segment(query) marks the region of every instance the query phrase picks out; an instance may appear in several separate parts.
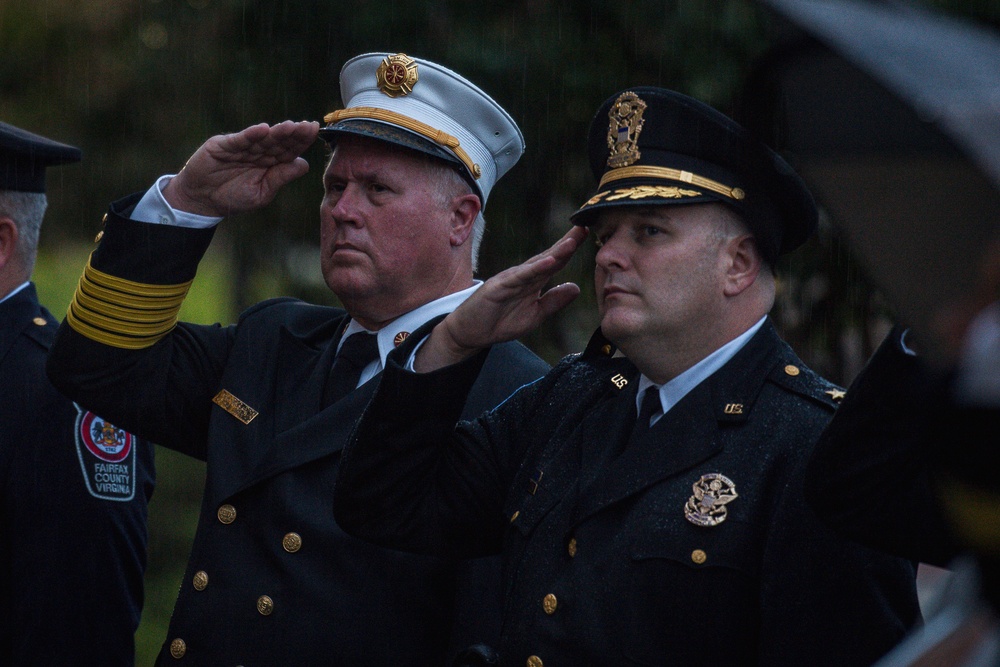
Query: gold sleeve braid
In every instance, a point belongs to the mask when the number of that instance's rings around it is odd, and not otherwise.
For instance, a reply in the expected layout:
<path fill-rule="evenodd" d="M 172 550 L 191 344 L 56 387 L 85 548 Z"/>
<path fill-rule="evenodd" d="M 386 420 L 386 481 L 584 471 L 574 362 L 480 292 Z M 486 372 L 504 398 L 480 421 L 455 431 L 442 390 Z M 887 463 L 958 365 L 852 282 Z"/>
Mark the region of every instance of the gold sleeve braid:
<path fill-rule="evenodd" d="M 193 281 L 172 285 L 154 285 L 135 282 L 116 277 L 94 269 L 88 262 L 66 316 L 67 322 L 74 331 L 99 343 L 123 349 L 143 349 L 153 345 L 173 329 L 182 303 Z"/>

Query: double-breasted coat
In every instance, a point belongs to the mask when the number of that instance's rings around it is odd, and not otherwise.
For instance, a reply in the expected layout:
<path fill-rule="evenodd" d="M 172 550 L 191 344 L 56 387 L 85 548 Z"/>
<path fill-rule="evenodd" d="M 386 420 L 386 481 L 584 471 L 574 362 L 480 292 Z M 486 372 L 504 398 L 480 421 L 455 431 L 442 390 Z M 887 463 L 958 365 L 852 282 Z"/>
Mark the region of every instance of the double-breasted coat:
<path fill-rule="evenodd" d="M 134 637 L 142 609 L 147 537 L 146 528 L 147 504 L 154 487 L 153 446 L 82 408 L 57 392 L 45 376 L 45 359 L 58 325 L 49 312 L 39 304 L 33 283 L 0 304 L 0 606 L 4 611 L 4 622 L 0 623 L 0 665 L 78 665 L 125 666 L 134 664 Z"/>
<path fill-rule="evenodd" d="M 98 407 L 166 446 L 207 461 L 207 479 L 194 545 L 158 664 L 168 665 L 444 665 L 450 652 L 476 641 L 492 641 L 498 631 L 498 560 L 462 563 L 449 555 L 421 556 L 380 548 L 344 534 L 333 519 L 332 493 L 341 451 L 377 381 L 369 382 L 325 408 L 322 393 L 348 316 L 343 310 L 280 299 L 263 302 L 243 313 L 237 324 L 227 327 L 180 324 L 154 347 L 133 351 L 102 345 L 63 324 L 49 364 L 52 377 L 81 403 Z M 124 219 L 130 200 L 111 207 L 101 244 L 90 261 L 95 270 L 142 284 L 175 284 L 190 279 L 213 232 L 147 224 Z M 519 343 L 496 349 L 479 380 L 460 401 L 470 416 L 494 406 L 548 367 Z M 230 396 L 228 410 L 212 400 L 223 390 Z M 232 408 L 237 403 L 258 413 L 246 424 L 247 411 Z"/>
<path fill-rule="evenodd" d="M 816 437 L 833 412 L 839 390 L 806 368 L 767 322 L 727 364 L 687 394 L 638 441 L 626 446 L 636 419 L 637 370 L 597 334 L 584 354 L 567 358 L 542 379 L 518 392 L 495 410 L 456 427 L 455 397 L 475 379 L 480 358 L 424 375 L 407 373 L 391 357 L 376 395 L 344 455 L 335 501 L 338 520 L 347 530 L 374 542 L 424 553 L 461 552 L 469 555 L 502 552 L 504 561 L 504 616 L 500 649 L 502 664 L 532 667 L 570 665 L 868 665 L 894 645 L 918 616 L 913 565 L 839 538 L 819 522 L 803 501 L 803 467 Z"/>

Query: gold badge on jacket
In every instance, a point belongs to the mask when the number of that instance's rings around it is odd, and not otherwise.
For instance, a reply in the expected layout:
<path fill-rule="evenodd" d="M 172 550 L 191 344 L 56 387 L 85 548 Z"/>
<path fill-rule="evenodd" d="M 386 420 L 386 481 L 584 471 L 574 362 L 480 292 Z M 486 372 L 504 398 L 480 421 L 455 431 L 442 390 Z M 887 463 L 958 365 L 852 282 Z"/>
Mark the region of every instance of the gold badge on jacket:
<path fill-rule="evenodd" d="M 694 495 L 687 501 L 684 509 L 687 520 L 697 525 L 706 527 L 715 526 L 725 521 L 727 514 L 726 505 L 738 497 L 734 483 L 724 475 L 717 473 L 711 473 L 702 476 L 693 486 Z"/>
<path fill-rule="evenodd" d="M 229 413 L 247 426 L 260 413 L 232 394 L 227 390 L 223 389 L 213 398 L 213 402 Z"/>

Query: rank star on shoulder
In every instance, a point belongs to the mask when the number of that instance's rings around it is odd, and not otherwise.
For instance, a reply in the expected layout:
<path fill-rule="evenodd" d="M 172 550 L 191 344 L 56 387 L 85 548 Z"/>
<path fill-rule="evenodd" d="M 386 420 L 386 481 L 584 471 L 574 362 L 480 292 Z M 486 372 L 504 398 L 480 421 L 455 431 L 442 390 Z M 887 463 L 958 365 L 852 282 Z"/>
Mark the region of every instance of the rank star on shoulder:
<path fill-rule="evenodd" d="M 831 389 L 824 392 L 828 395 L 835 401 L 839 402 L 845 397 L 846 393 L 844 390 L 836 389 Z"/>

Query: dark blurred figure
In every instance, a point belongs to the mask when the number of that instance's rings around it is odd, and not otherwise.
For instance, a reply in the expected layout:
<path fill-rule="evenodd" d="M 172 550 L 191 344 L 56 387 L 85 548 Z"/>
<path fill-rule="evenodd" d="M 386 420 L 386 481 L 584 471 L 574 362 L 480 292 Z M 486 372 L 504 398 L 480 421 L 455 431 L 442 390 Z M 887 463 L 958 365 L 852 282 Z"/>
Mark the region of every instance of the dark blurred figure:
<path fill-rule="evenodd" d="M 968 328 L 957 361 L 952 368 L 933 368 L 921 358 L 909 332 L 897 327 L 888 336 L 847 392 L 841 407 L 821 437 L 807 471 L 807 499 L 832 527 L 857 541 L 908 558 L 955 570 L 929 612 L 926 624 L 878 665 L 886 667 L 953 665 L 967 667 L 1000 664 L 1000 629 L 996 615 L 1000 607 L 1000 302 L 981 310 Z"/>
<path fill-rule="evenodd" d="M 30 277 L 35 263 L 40 228 L 46 207 L 45 176 L 47 167 L 81 160 L 81 151 L 0 122 L 0 604 L 8 620 L 0 625 L 0 665 L 85 665 L 118 666 L 134 664 L 134 635 L 143 605 L 147 504 L 154 487 L 153 446 L 94 414 L 81 409 L 54 389 L 44 373 L 45 359 L 58 325 L 39 301 Z"/>

